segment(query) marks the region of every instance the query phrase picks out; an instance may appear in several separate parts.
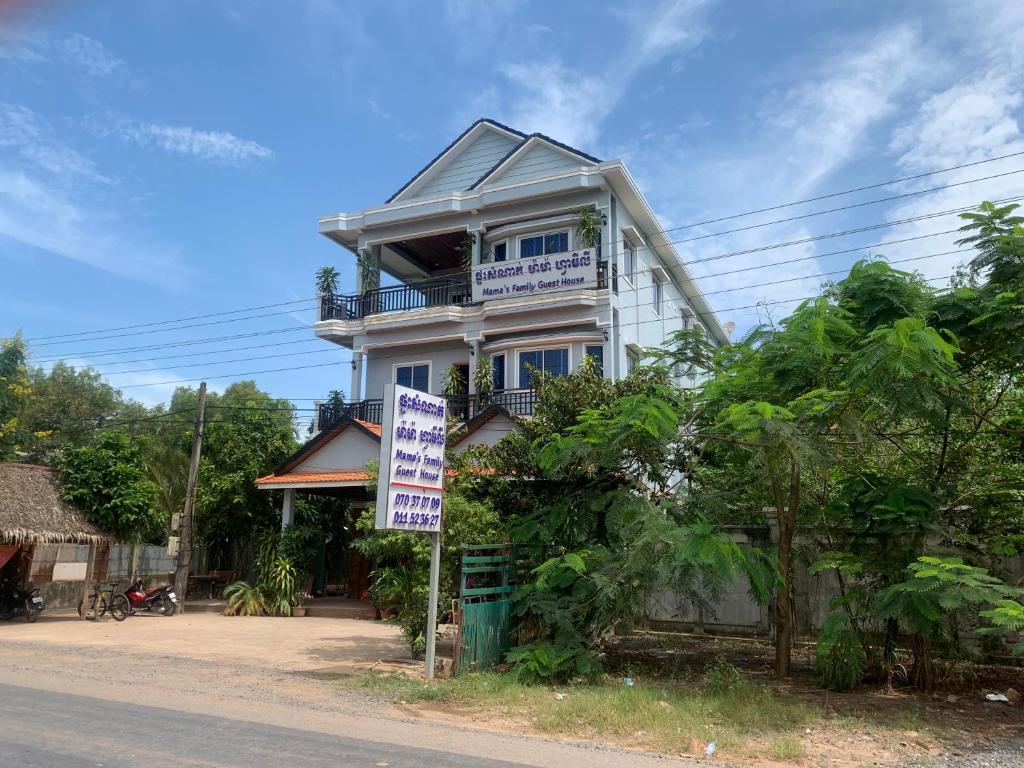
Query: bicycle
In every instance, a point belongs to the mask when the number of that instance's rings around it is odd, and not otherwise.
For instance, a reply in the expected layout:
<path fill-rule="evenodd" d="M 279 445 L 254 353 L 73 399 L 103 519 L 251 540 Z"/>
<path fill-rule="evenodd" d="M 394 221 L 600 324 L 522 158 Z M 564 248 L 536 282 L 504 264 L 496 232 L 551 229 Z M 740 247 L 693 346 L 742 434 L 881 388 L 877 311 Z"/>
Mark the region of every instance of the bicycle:
<path fill-rule="evenodd" d="M 104 614 L 108 613 L 117 621 L 123 621 L 131 611 L 129 599 L 123 592 L 115 593 L 118 582 L 113 581 L 108 583 L 108 590 L 106 595 L 98 583 L 93 585 L 93 590 L 88 611 L 85 607 L 85 600 L 80 601 L 78 608 L 78 614 L 89 620 L 99 620 Z"/>

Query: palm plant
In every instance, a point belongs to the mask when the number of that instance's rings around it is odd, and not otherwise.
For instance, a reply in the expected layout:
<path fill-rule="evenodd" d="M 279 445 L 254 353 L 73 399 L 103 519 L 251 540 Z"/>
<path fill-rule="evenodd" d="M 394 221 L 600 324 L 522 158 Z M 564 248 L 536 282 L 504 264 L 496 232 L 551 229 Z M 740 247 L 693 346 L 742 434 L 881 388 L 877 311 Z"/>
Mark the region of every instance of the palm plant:
<path fill-rule="evenodd" d="M 493 388 L 493 365 L 491 359 L 479 359 L 473 378 L 475 390 L 482 404 L 488 399 Z"/>
<path fill-rule="evenodd" d="M 577 249 L 595 248 L 601 239 L 601 218 L 593 208 L 581 208 L 577 216 L 575 237 Z"/>
<path fill-rule="evenodd" d="M 470 272 L 472 268 L 472 259 L 474 240 L 473 235 L 467 233 L 465 237 L 462 241 L 459 247 L 460 261 L 460 265 L 463 271 Z"/>
<path fill-rule="evenodd" d="M 231 616 L 261 616 L 267 613 L 267 607 L 266 592 L 263 587 L 240 580 L 227 585 L 224 590 L 224 595 L 228 601 L 223 614 Z"/>
<path fill-rule="evenodd" d="M 464 395 L 467 391 L 467 383 L 462 370 L 458 367 L 452 364 L 445 372 L 442 379 L 442 393 L 447 396 Z"/>
<path fill-rule="evenodd" d="M 337 292 L 338 285 L 338 281 L 340 274 L 337 269 L 332 266 L 323 266 L 316 272 L 316 289 L 318 294 L 331 296 Z"/>
<path fill-rule="evenodd" d="M 373 253 L 366 251 L 360 251 L 357 260 L 357 266 L 360 284 L 360 290 L 364 293 L 379 287 L 380 279 L 380 271 L 378 262 Z"/>

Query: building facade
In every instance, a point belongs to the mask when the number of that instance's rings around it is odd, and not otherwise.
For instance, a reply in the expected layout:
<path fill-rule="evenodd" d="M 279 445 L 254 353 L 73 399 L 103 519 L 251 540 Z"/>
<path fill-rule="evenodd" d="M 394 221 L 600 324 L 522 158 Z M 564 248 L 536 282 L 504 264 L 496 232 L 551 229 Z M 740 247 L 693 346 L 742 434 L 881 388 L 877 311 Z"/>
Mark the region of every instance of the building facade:
<path fill-rule="evenodd" d="M 355 212 L 323 216 L 319 221 L 320 232 L 346 249 L 357 263 L 358 292 L 322 297 L 315 335 L 353 351 L 349 402 L 339 408 L 322 408 L 320 427 L 325 430 L 342 415 L 378 423 L 384 385 L 392 381 L 435 394 L 449 394 L 453 412 L 469 423 L 489 406 L 499 406 L 511 416 L 530 417 L 535 400 L 531 385 L 535 370 L 560 375 L 576 370 L 585 356 L 591 356 L 606 378 L 621 379 L 640 361 L 643 348 L 660 345 L 672 331 L 698 326 L 718 345 L 729 339 L 624 165 L 619 161 L 604 161 L 538 133 L 528 135 L 489 119 L 475 122 L 383 204 Z M 502 430 L 491 425 L 489 442 L 500 438 Z M 680 385 L 686 385 L 689 372 L 678 371 Z"/>

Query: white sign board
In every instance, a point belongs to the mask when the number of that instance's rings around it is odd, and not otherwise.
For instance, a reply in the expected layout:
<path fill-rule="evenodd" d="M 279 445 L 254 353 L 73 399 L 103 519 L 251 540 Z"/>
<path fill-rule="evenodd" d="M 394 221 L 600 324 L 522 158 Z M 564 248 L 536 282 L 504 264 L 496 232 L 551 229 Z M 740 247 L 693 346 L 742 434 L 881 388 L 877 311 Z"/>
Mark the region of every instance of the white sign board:
<path fill-rule="evenodd" d="M 472 297 L 474 302 L 508 298 L 517 296 L 540 295 L 549 292 L 559 292 L 574 288 L 597 288 L 597 254 L 592 248 L 568 253 L 555 254 L 475 266 L 472 270 Z"/>
<path fill-rule="evenodd" d="M 402 386 L 390 384 L 385 386 L 376 512 L 376 528 L 439 534 L 441 529 L 442 495 L 445 468 L 446 398 L 427 394 Z"/>
<path fill-rule="evenodd" d="M 87 563 L 83 562 L 71 562 L 61 563 L 59 562 L 54 564 L 51 580 L 55 582 L 64 581 L 84 581 L 87 569 Z"/>

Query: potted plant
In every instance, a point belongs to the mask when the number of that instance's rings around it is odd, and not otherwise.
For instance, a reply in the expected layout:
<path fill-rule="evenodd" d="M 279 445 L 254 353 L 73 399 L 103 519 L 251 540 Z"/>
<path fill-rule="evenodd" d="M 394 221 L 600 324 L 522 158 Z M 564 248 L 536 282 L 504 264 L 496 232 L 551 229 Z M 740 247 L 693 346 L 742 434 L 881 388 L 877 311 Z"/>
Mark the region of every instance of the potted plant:
<path fill-rule="evenodd" d="M 306 610 L 305 601 L 311 597 L 310 593 L 303 591 L 296 593 L 296 602 L 292 605 L 291 614 L 294 617 L 302 617 L 306 616 Z"/>

